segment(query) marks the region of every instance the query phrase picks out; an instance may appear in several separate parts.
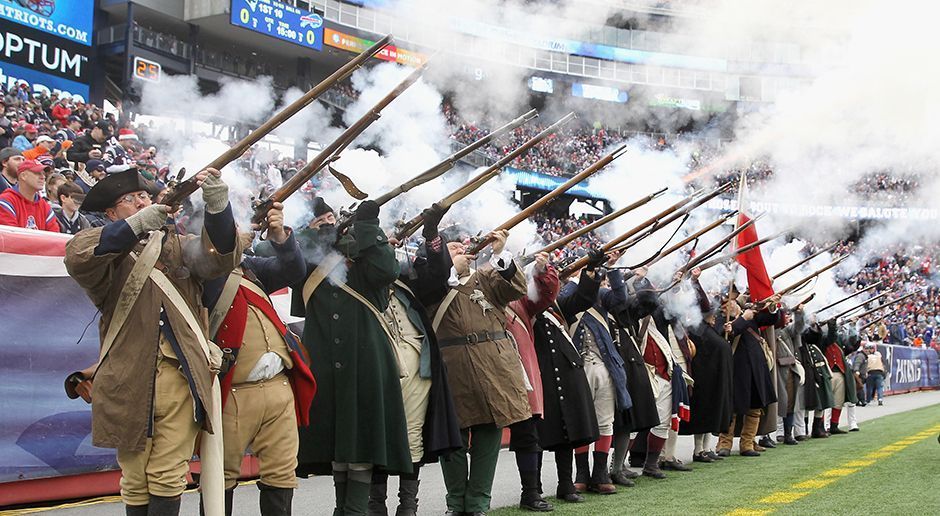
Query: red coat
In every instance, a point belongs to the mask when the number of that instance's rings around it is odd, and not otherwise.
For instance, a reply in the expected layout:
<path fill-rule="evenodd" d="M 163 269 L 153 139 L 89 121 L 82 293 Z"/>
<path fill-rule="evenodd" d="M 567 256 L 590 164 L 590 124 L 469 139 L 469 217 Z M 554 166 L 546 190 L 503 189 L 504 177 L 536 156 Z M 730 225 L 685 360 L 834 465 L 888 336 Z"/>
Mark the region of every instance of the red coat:
<path fill-rule="evenodd" d="M 237 293 L 216 337 L 217 344 L 220 348 L 233 350 L 236 355 L 243 341 L 248 315 L 248 305 L 253 306 L 262 312 L 284 337 L 288 347 L 294 367 L 287 372 L 293 392 L 298 424 L 306 427 L 309 423 L 310 408 L 316 391 L 316 383 L 309 367 L 309 357 L 304 353 L 304 349 L 282 321 L 268 298 L 260 296 L 244 286 L 239 286 Z M 233 374 L 238 365 L 237 358 L 236 363 L 221 380 L 222 404 L 224 406 L 231 388 Z"/>
<path fill-rule="evenodd" d="M 52 116 L 55 120 L 59 121 L 62 126 L 66 127 L 68 123 L 68 119 L 72 112 L 73 111 L 60 103 L 55 105 L 52 109 Z"/>
<path fill-rule="evenodd" d="M 833 342 L 827 346 L 824 353 L 830 368 L 833 372 L 839 372 L 845 375 L 846 369 L 844 355 L 841 348 L 837 343 Z"/>
<path fill-rule="evenodd" d="M 60 232 L 60 227 L 53 211 L 48 202 L 37 194 L 32 200 L 26 199 L 15 186 L 0 193 L 0 225 L 4 225 L 55 232 Z"/>
<path fill-rule="evenodd" d="M 542 380 L 534 345 L 534 336 L 533 321 L 536 316 L 544 311 L 555 302 L 560 288 L 557 271 L 549 264 L 545 270 L 530 280 L 530 295 L 509 303 L 507 315 L 507 331 L 512 334 L 518 347 L 520 357 L 525 371 L 533 390 L 527 392 L 530 407 L 533 415 L 541 416 L 544 411 Z M 530 299 L 533 293 L 531 288 L 534 281 L 536 300 Z"/>

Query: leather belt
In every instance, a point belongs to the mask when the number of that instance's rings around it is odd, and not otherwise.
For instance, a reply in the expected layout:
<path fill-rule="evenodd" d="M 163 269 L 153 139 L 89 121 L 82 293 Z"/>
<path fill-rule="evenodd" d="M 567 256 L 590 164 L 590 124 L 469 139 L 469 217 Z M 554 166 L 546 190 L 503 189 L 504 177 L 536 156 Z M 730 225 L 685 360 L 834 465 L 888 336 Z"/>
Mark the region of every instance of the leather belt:
<path fill-rule="evenodd" d="M 443 339 L 438 342 L 439 347 L 443 347 L 459 345 L 472 345 L 480 343 L 508 338 L 508 333 L 504 331 L 496 332 L 491 332 L 485 331 L 483 332 L 473 333 L 465 336 Z"/>

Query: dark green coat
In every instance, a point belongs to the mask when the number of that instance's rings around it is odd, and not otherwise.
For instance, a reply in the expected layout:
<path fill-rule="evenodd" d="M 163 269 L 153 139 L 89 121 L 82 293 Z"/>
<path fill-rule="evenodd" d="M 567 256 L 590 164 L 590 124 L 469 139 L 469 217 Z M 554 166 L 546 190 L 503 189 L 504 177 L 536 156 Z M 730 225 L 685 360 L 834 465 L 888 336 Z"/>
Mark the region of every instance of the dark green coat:
<path fill-rule="evenodd" d="M 317 381 L 318 391 L 310 410 L 310 426 L 300 429 L 300 443 L 298 457 L 298 475 L 327 474 L 331 471 L 331 462 L 372 464 L 393 473 L 412 471 L 397 362 L 386 334 L 371 311 L 327 279 L 320 284 L 304 308 L 302 297 L 302 284 L 293 285 L 292 315 L 305 317 L 303 343 L 310 356 L 312 371 Z M 388 306 L 389 286 L 397 279 L 400 269 L 393 250 L 375 219 L 356 222 L 349 233 L 356 242 L 343 246 L 347 258 L 346 283 L 383 312 Z M 297 237 L 308 240 L 301 245 L 307 249 L 308 276 L 324 253 L 316 251 L 316 240 L 331 236 L 301 232 Z"/>
<path fill-rule="evenodd" d="M 822 411 L 835 405 L 831 383 L 831 374 L 824 354 L 817 345 L 821 343 L 823 336 L 818 327 L 810 327 L 804 332 L 800 349 L 800 361 L 803 366 L 806 375 L 804 385 L 804 410 Z"/>

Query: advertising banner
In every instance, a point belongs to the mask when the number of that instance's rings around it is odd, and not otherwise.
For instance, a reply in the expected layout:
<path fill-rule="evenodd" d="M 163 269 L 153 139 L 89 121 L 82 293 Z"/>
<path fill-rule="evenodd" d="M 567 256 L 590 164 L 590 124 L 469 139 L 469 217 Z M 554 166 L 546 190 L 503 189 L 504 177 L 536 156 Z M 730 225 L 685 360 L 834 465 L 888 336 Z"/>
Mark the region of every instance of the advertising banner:
<path fill-rule="evenodd" d="M 92 45 L 93 20 L 95 5 L 94 0 L 0 0 L 0 18 L 54 36 L 87 46 Z"/>
<path fill-rule="evenodd" d="M 927 348 L 913 348 L 904 346 L 882 345 L 878 347 L 890 365 L 890 372 L 886 379 L 885 390 L 893 392 L 903 392 L 931 387 L 940 386 L 940 377 L 938 377 L 938 358 L 935 350 Z"/>
<path fill-rule="evenodd" d="M 327 28 L 324 35 L 326 45 L 356 53 L 361 53 L 376 42 Z M 427 56 L 423 54 L 399 48 L 392 45 L 388 45 L 376 55 L 376 58 L 384 60 L 415 67 L 419 66 L 427 60 Z"/>
<path fill-rule="evenodd" d="M 23 80 L 41 90 L 56 90 L 79 96 L 83 99 L 87 99 L 91 72 L 88 48 L 61 38 L 53 37 L 43 32 L 0 19 L 0 80 L 9 87 L 19 80 Z"/>
<path fill-rule="evenodd" d="M 232 25 L 241 27 L 318 51 L 322 50 L 324 23 L 323 18 L 314 12 L 308 11 L 274 0 L 232 0 L 230 21 Z"/>

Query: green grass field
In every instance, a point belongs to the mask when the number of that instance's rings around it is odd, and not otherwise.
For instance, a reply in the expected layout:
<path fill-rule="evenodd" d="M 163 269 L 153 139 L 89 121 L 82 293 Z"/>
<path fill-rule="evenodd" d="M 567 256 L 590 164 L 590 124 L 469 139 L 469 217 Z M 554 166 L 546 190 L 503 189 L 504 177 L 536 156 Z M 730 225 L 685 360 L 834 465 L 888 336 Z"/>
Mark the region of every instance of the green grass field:
<path fill-rule="evenodd" d="M 797 446 L 781 446 L 755 458 L 734 456 L 714 464 L 694 464 L 695 472 L 668 472 L 669 479 L 658 481 L 641 477 L 634 488 L 620 488 L 616 495 L 588 495 L 585 503 L 569 504 L 551 499 L 556 508 L 554 514 L 618 515 L 623 514 L 733 514 L 737 515 L 776 514 L 940 514 L 940 446 L 937 441 L 937 432 L 940 427 L 940 404 L 861 423 L 861 432 L 806 441 Z M 503 508 L 488 513 L 498 515 L 533 514 L 516 508 Z M 546 485 L 546 492 L 554 491 L 554 486 Z"/>

